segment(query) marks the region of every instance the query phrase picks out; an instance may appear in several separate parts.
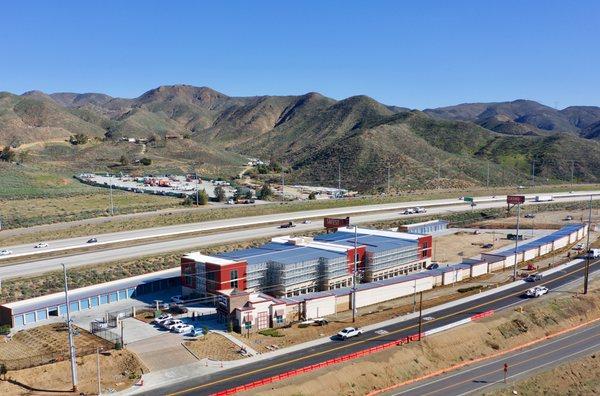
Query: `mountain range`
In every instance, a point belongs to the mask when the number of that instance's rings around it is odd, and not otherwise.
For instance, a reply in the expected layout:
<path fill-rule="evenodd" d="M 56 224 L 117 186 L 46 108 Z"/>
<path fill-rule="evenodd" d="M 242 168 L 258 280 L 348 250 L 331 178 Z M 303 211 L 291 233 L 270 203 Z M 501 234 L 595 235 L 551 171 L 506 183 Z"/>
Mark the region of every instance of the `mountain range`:
<path fill-rule="evenodd" d="M 466 186 L 489 183 L 494 185 L 524 183 L 534 168 L 536 177 L 550 181 L 569 180 L 572 174 L 580 181 L 596 182 L 600 180 L 600 107 L 574 106 L 559 110 L 528 100 L 491 103 L 470 103 L 421 111 L 382 104 L 367 96 L 357 96 L 335 100 L 313 92 L 298 96 L 231 97 L 206 87 L 175 85 L 155 88 L 134 99 L 115 98 L 101 93 L 46 93 L 33 91 L 20 95 L 0 92 L 0 145 L 10 145 L 19 149 L 25 147 L 44 160 L 91 171 L 104 171 L 123 155 L 140 156 L 129 146 L 121 144 L 122 138 L 150 138 L 163 143 L 146 146 L 143 154 L 153 159 L 156 169 L 187 169 L 190 163 L 198 164 L 214 173 L 237 174 L 248 156 L 277 161 L 287 168 L 289 181 L 337 184 L 338 166 L 345 185 L 364 191 L 381 190 L 386 184 L 389 173 L 392 185 L 400 189 Z M 95 142 L 68 150 L 55 148 L 74 134 L 85 134 Z"/>

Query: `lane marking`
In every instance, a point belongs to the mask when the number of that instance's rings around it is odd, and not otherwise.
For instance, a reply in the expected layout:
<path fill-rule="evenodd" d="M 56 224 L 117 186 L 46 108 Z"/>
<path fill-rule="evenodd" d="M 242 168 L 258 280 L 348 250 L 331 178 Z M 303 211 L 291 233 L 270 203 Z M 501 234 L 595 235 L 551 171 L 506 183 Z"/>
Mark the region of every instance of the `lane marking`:
<path fill-rule="evenodd" d="M 215 385 L 235 379 L 246 377 L 275 368 L 326 354 L 343 349 L 347 348 L 346 345 L 337 347 L 296 358 L 286 361 L 248 371 L 246 372 L 188 388 L 178 391 L 168 394 L 173 396 Z M 459 315 L 471 310 L 487 306 L 506 299 L 523 294 L 522 290 L 481 304 L 466 308 L 460 311 L 434 319 L 429 323 L 436 322 L 441 320 Z M 391 331 L 388 334 L 375 336 L 368 339 L 353 342 L 351 345 L 363 344 L 387 336 L 403 332 L 410 329 L 419 328 L 417 324 Z M 552 279 L 538 283 L 543 285 L 560 280 L 575 273 L 583 271 L 585 267 L 581 267 L 565 274 Z M 599 263 L 600 261 L 590 263 L 590 267 Z"/>

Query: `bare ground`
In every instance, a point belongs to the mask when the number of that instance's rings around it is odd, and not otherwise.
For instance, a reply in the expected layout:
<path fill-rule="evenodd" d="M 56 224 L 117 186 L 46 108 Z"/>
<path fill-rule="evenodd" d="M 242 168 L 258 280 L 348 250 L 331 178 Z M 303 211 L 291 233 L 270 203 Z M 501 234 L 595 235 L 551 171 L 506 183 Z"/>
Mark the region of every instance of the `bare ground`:
<path fill-rule="evenodd" d="M 433 261 L 445 263 L 460 262 L 464 258 L 469 258 L 477 255 L 483 253 L 506 246 L 514 242 L 507 240 L 505 234 L 483 231 L 479 234 L 475 234 L 468 232 L 458 232 L 453 234 L 436 237 L 433 240 Z M 481 246 L 488 243 L 493 243 L 493 248 L 485 249 Z"/>
<path fill-rule="evenodd" d="M 200 359 L 206 358 L 217 361 L 225 361 L 241 359 L 243 357 L 239 352 L 240 347 L 221 335 L 213 333 L 210 333 L 205 336 L 194 341 L 185 342 L 184 345 L 196 355 Z"/>

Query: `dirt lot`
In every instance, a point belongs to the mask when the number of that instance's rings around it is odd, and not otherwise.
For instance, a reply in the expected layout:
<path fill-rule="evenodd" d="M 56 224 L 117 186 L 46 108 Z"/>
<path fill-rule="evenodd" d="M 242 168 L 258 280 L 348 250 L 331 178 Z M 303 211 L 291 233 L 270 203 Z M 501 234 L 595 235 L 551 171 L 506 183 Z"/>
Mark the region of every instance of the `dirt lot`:
<path fill-rule="evenodd" d="M 596 354 L 592 354 L 591 356 L 561 365 L 547 372 L 541 373 L 530 378 L 519 382 L 507 389 L 503 389 L 487 394 L 496 396 L 513 395 L 513 389 L 516 390 L 518 395 L 584 395 L 600 394 L 600 356 Z"/>
<path fill-rule="evenodd" d="M 426 338 L 422 344 L 413 344 L 397 349 L 392 349 L 360 359 L 335 366 L 327 370 L 320 370 L 261 388 L 252 391 L 252 395 L 322 395 L 329 394 L 362 395 L 372 390 L 386 387 L 418 375 L 422 375 L 463 361 L 467 359 L 483 356 L 516 346 L 579 323 L 600 316 L 600 282 L 596 281 L 592 283 L 592 292 L 587 296 L 564 293 L 557 297 L 525 304 L 523 312 L 513 311 L 505 311 L 491 318 Z"/>
<path fill-rule="evenodd" d="M 17 371 L 8 371 L 7 376 L 8 381 L 0 381 L 0 395 L 57 394 L 73 394 L 69 391 L 71 382 L 70 365 L 69 360 Z M 100 355 L 101 384 L 103 392 L 117 391 L 129 388 L 136 382 L 146 370 L 134 354 L 125 350 L 113 351 L 109 353 Z M 97 394 L 97 361 L 96 354 L 77 359 L 78 385 L 81 393 L 90 394 Z"/>
<path fill-rule="evenodd" d="M 514 242 L 506 239 L 506 234 L 503 234 L 483 231 L 479 234 L 475 234 L 467 232 L 460 232 L 453 234 L 436 237 L 433 240 L 433 261 L 444 263 L 453 263 L 462 261 L 463 258 L 470 258 L 483 252 L 487 252 L 493 250 L 506 246 Z M 493 243 L 494 247 L 490 249 L 483 249 L 482 246 L 488 243 Z"/>
<path fill-rule="evenodd" d="M 520 221 L 520 227 L 524 229 L 529 229 L 533 228 L 542 229 L 557 229 L 565 225 L 569 224 L 587 222 L 589 214 L 588 210 L 569 210 L 538 212 L 535 211 L 536 207 L 532 206 L 531 211 L 522 211 L 522 215 Z M 483 228 L 516 228 L 516 216 L 511 217 L 489 220 L 476 224 Z M 597 224 L 600 220 L 600 209 L 592 209 L 592 222 Z M 535 216 L 533 219 L 524 217 L 528 212 Z M 567 216 L 572 216 L 573 220 L 569 221 L 565 220 Z"/>
<path fill-rule="evenodd" d="M 63 322 L 34 328 L 17 332 L 10 340 L 5 339 L 4 342 L 0 342 L 0 362 L 4 363 L 9 369 L 14 368 L 19 368 L 33 364 L 40 364 L 45 363 L 52 359 L 66 359 L 68 356 L 68 339 L 66 326 Z M 109 350 L 112 345 L 103 339 L 95 336 L 85 330 L 77 328 L 77 334 L 74 338 L 77 350 L 84 353 L 96 351 L 97 346 Z"/>
<path fill-rule="evenodd" d="M 191 350 L 199 359 L 207 358 L 217 361 L 224 361 L 241 359 L 243 356 L 238 352 L 240 348 L 228 339 L 219 334 L 209 333 L 203 338 L 197 339 L 199 340 L 185 342 L 185 346 Z"/>

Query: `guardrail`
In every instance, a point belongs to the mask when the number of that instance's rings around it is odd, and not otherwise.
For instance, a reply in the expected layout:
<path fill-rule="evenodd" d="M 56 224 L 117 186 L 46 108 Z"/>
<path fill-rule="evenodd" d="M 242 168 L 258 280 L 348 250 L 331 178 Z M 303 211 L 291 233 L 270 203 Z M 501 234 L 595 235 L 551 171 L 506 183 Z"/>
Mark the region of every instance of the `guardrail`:
<path fill-rule="evenodd" d="M 264 385 L 269 384 L 302 374 L 344 362 L 362 357 L 394 347 L 404 345 L 421 339 L 425 336 L 439 332 L 468 323 L 468 322 L 492 316 L 494 312 L 492 309 L 455 322 L 440 327 L 423 333 L 418 333 L 373 347 L 362 350 L 300 368 L 269 377 L 212 394 L 211 396 L 226 396 L 253 389 Z"/>

